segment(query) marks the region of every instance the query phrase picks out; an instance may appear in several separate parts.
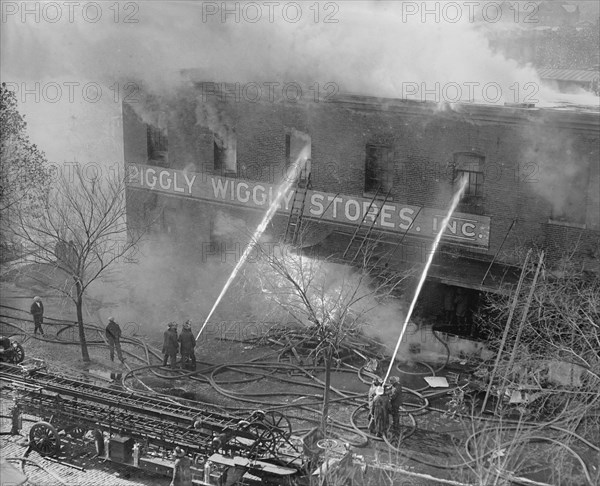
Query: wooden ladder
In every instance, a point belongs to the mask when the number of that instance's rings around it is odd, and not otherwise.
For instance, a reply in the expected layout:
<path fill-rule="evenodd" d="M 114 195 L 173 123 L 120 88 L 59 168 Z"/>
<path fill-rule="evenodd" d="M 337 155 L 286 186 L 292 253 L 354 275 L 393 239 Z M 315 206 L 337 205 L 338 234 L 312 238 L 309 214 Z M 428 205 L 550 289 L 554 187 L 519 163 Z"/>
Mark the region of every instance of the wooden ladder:
<path fill-rule="evenodd" d="M 284 238 L 284 242 L 289 244 L 296 245 L 300 235 L 300 231 L 308 190 L 312 187 L 311 182 L 311 176 L 310 171 L 305 179 L 301 176 L 298 180 L 295 191 L 294 196 L 290 210 L 288 221 Z"/>

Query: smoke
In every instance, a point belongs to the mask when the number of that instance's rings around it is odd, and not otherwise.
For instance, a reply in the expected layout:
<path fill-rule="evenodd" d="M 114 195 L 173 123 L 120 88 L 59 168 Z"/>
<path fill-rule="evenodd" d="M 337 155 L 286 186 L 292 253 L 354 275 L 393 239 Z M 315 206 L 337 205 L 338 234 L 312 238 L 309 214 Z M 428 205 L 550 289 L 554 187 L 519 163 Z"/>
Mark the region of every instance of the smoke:
<path fill-rule="evenodd" d="M 222 168 L 235 171 L 237 152 L 237 143 L 234 125 L 232 121 L 223 110 L 219 110 L 217 107 L 210 103 L 198 103 L 196 110 L 196 119 L 199 126 L 210 129 L 214 136 L 214 142 L 222 156 Z"/>
<path fill-rule="evenodd" d="M 393 294 L 381 290 L 376 280 L 364 275 L 355 268 L 330 262 L 290 254 L 279 257 L 286 262 L 285 271 L 265 261 L 258 265 L 250 265 L 244 272 L 245 284 L 242 289 L 255 300 L 256 308 L 262 310 L 262 316 L 282 309 L 290 315 L 288 319 L 306 326 L 314 325 L 314 317 L 325 327 L 332 325 L 340 331 L 338 337 L 356 331 L 375 339 L 390 355 L 394 351 L 408 308 L 407 299 L 412 297 L 414 282 L 408 278 Z M 405 362 L 420 361 L 433 362 L 446 360 L 450 349 L 451 359 L 461 355 L 480 355 L 483 345 L 471 341 L 445 336 L 446 346 L 433 335 L 432 327 L 416 316 L 408 325 L 397 354 L 397 359 Z"/>
<path fill-rule="evenodd" d="M 239 237 L 244 234 L 250 234 L 251 230 L 247 226 L 246 221 L 242 220 L 243 219 L 233 217 L 224 212 L 219 210 L 216 214 L 214 221 L 214 225 L 212 229 L 212 234 L 216 239 L 225 238 L 234 239 Z"/>
<path fill-rule="evenodd" d="M 104 275 L 102 279 L 90 288 L 90 296 L 101 302 L 100 317 L 104 322 L 111 314 L 119 322 L 138 334 L 144 335 L 156 340 L 166 328 L 166 323 L 173 321 L 181 323 L 189 319 L 194 329 L 198 329 L 213 303 L 231 271 L 231 267 L 218 259 L 205 261 L 191 258 L 178 250 L 171 241 L 155 238 L 140 247 L 136 256 L 137 264 L 122 263 L 110 268 L 111 272 Z M 218 309 L 213 319 L 214 322 L 238 320 L 251 308 L 246 302 L 241 302 L 233 292 L 229 297 L 226 304 Z"/>
<path fill-rule="evenodd" d="M 588 182 L 588 169 L 591 164 L 591 160 L 582 160 L 582 157 L 587 158 L 585 151 L 577 147 L 573 134 L 563 130 L 558 130 L 544 124 L 532 124 L 525 131 L 523 135 L 530 142 L 525 144 L 518 169 L 519 179 L 537 194 L 549 202 L 552 208 L 552 214 L 555 219 L 562 219 L 566 217 L 572 221 L 577 221 L 581 215 L 585 215 L 585 205 Z"/>
<path fill-rule="evenodd" d="M 158 345 L 168 322 L 173 321 L 181 323 L 190 319 L 194 333 L 198 331 L 221 289 L 231 272 L 232 265 L 223 264 L 219 257 L 202 262 L 183 256 L 170 241 L 155 239 L 141 247 L 138 255 L 139 263 L 132 265 L 119 265 L 91 286 L 89 293 L 100 305 L 98 317 L 102 323 L 113 315 L 126 333 L 147 337 L 150 343 Z M 394 348 L 408 307 L 405 297 L 379 295 L 375 290 L 376 283 L 368 278 L 363 278 L 353 267 L 302 257 L 302 267 L 290 266 L 291 270 L 302 270 L 305 274 L 298 279 L 310 282 L 307 294 L 322 322 L 339 318 L 344 304 L 355 301 L 347 315 L 347 329 L 355 329 L 375 339 L 391 354 Z M 301 304 L 293 292 L 286 292 L 290 284 L 265 261 L 265 255 L 256 255 L 256 259 L 246 265 L 243 275 L 230 290 L 212 318 L 204 333 L 208 339 L 224 337 L 247 338 L 257 332 L 262 333 L 277 323 L 301 323 L 307 326 L 312 324 L 305 313 L 297 311 Z M 416 318 L 408 327 L 396 357 L 401 361 L 438 361 L 446 358 L 447 349 L 433 334 L 430 326 Z M 481 346 L 467 342 L 449 339 L 449 346 L 453 356 L 478 353 Z M 234 226 L 241 222 L 223 215 L 220 223 L 224 235 L 231 235 Z M 266 279 L 278 286 L 277 302 L 270 297 Z"/>
<path fill-rule="evenodd" d="M 342 91 L 398 98 L 403 95 L 403 82 L 433 83 L 497 82 L 506 94 L 513 83 L 539 82 L 535 71 L 491 51 L 483 29 L 464 15 L 460 22 L 452 22 L 442 16 L 436 22 L 430 17 L 424 23 L 420 15 L 408 16 L 401 2 L 357 2 L 332 3 L 338 10 L 327 18 L 324 3 L 310 9 L 308 5 L 302 6 L 300 20 L 292 23 L 279 10 L 270 23 L 265 10 L 257 23 L 247 22 L 248 13 L 236 16 L 207 15 L 202 2 L 140 2 L 135 23 L 115 22 L 107 8 L 100 22 L 90 23 L 77 16 L 71 24 L 66 18 L 58 22 L 20 22 L 19 16 L 9 16 L 2 33 L 2 53 L 6 77 L 34 80 L 70 77 L 77 81 L 94 80 L 110 87 L 116 82 L 141 81 L 155 93 L 165 95 L 185 83 L 179 71 L 193 67 L 206 81 L 240 82 L 293 81 L 305 84 L 335 82 Z M 240 2 L 229 2 L 228 8 L 240 9 Z M 488 30 L 495 24 L 484 23 Z"/>
<path fill-rule="evenodd" d="M 271 22 L 269 9 L 263 6 L 258 22 L 247 21 L 253 14 L 240 2 L 172 2 L 148 1 L 131 3 L 137 10 L 125 9 L 126 4 L 102 5 L 101 18 L 94 22 L 84 19 L 81 7 L 75 7 L 71 20 L 66 4 L 62 6 L 62 17 L 56 22 L 44 21 L 49 14 L 41 2 L 14 2 L 20 11 L 5 18 L 0 32 L 3 81 L 14 82 L 24 91 L 37 88 L 41 95 L 35 103 L 29 94 L 21 109 L 29 115 L 31 136 L 53 160 L 112 161 L 121 157 L 119 140 L 94 143 L 113 119 L 119 118 L 121 100 L 134 101 L 139 110 L 142 105 L 142 91 L 149 91 L 162 99 L 174 97 L 178 90 L 189 87 L 190 79 L 181 75 L 182 70 L 194 69 L 196 79 L 236 83 L 257 83 L 262 90 L 262 99 L 266 99 L 268 90 L 264 83 L 274 83 L 275 98 L 281 98 L 282 83 L 293 82 L 305 86 L 301 100 L 326 97 L 332 85 L 338 91 L 394 98 L 409 98 L 420 99 L 459 95 L 463 99 L 497 99 L 498 103 L 515 101 L 515 93 L 532 94 L 525 86 L 539 86 L 538 106 L 553 101 L 557 94 L 541 85 L 535 70 L 492 51 L 486 36 L 491 30 L 505 28 L 506 23 L 472 22 L 465 5 L 458 3 L 463 13 L 461 21 L 453 21 L 445 16 L 422 18 L 421 14 L 406 16 L 406 2 L 381 2 L 369 1 L 300 3 L 300 19 L 296 22 L 291 10 L 284 15 L 281 7 L 274 9 Z M 42 89 L 53 81 L 63 88 L 59 101 L 50 101 Z M 100 99 L 91 103 L 85 89 L 89 82 L 102 89 Z M 597 99 L 572 95 L 569 102 L 597 104 Z M 33 14 L 23 18 L 21 9 L 40 10 L 37 20 Z M 231 134 L 215 130 L 225 146 Z M 217 14 L 207 15 L 206 4 L 217 5 Z M 66 100 L 71 94 L 65 83 L 75 84 L 72 101 Z M 483 85 L 494 82 L 496 87 L 484 94 Z M 222 17 L 222 8 L 240 11 Z M 466 83 L 480 83 L 471 94 Z M 407 2 L 423 9 L 426 2 Z M 434 2 L 439 9 L 444 2 Z"/>
<path fill-rule="evenodd" d="M 255 295 L 263 302 L 262 308 L 282 308 L 290 313 L 297 322 L 306 326 L 312 326 L 317 322 L 326 327 L 331 325 L 340 330 L 340 336 L 352 330 L 360 331 L 379 340 L 392 351 L 405 315 L 405 305 L 403 301 L 391 295 L 388 289 L 357 268 L 290 253 L 288 248 L 275 248 L 273 252 L 263 257 L 257 264 L 248 266 L 244 272 L 245 284 L 243 288 L 247 294 Z"/>

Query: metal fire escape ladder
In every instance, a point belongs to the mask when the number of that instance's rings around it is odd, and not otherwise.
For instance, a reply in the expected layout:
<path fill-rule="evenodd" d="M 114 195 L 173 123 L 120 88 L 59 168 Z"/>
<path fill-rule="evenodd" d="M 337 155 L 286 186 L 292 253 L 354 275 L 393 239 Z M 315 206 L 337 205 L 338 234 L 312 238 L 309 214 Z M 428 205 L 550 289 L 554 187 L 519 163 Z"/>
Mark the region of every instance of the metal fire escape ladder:
<path fill-rule="evenodd" d="M 385 196 L 385 197 L 379 206 L 375 215 L 372 220 L 370 225 L 367 231 L 364 235 L 360 245 L 355 254 L 352 260 L 353 264 L 366 242 L 369 238 L 372 232 L 376 222 L 383 208 L 389 197 L 391 192 L 391 187 Z M 365 215 L 365 219 L 369 212 L 371 206 L 369 206 L 369 209 Z M 371 201 L 371 205 L 373 204 L 373 201 Z"/>
<path fill-rule="evenodd" d="M 311 174 L 309 172 L 306 178 L 300 176 L 297 182 L 288 220 L 286 231 L 284 238 L 284 242 L 296 245 L 300 234 L 300 229 L 308 190 L 312 187 L 311 182 Z"/>

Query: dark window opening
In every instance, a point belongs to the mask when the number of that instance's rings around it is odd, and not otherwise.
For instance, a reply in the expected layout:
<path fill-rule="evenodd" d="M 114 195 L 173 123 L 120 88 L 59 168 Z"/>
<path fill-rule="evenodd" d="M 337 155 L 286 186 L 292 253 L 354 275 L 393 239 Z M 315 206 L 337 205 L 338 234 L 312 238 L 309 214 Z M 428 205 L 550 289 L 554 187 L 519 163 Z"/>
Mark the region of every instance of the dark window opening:
<path fill-rule="evenodd" d="M 365 176 L 364 193 L 373 194 L 379 189 L 383 196 L 387 194 L 393 185 L 393 151 L 391 146 L 383 145 L 367 144 L 366 149 Z"/>
<path fill-rule="evenodd" d="M 224 175 L 232 175 L 237 174 L 237 167 L 236 138 L 234 132 L 227 131 L 221 134 L 214 133 L 213 143 L 214 155 L 214 169 L 216 173 Z"/>
<path fill-rule="evenodd" d="M 291 157 L 291 134 L 290 132 L 286 132 L 285 137 L 285 147 L 286 167 L 288 167 L 291 163 L 290 159 Z"/>
<path fill-rule="evenodd" d="M 159 126 L 147 124 L 146 126 L 147 138 L 147 146 L 148 162 L 151 165 L 168 168 L 169 167 L 168 152 L 168 135 L 166 127 L 160 127 L 161 124 L 159 119 Z"/>

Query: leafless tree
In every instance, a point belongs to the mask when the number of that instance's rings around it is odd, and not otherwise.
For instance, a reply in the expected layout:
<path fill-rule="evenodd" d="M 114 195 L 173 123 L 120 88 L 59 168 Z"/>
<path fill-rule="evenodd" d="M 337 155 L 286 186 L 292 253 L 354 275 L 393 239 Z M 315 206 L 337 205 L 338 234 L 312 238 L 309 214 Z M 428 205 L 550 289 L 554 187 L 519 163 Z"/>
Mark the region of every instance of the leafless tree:
<path fill-rule="evenodd" d="M 90 362 L 83 322 L 83 306 L 85 294 L 90 285 L 104 274 L 117 262 L 133 262 L 137 244 L 144 234 L 144 225 L 136 225 L 136 231 L 129 230 L 126 221 L 125 192 L 125 173 L 114 173 L 106 177 L 88 177 L 82 168 L 77 165 L 70 170 L 58 175 L 39 212 L 35 216 L 19 213 L 11 222 L 11 229 L 36 262 L 57 268 L 55 280 L 45 277 L 40 281 L 66 296 L 75 304 L 83 361 Z"/>
<path fill-rule="evenodd" d="M 506 344 L 492 375 L 489 363 L 484 363 L 477 372 L 484 382 L 494 376 L 492 384 L 498 396 L 498 412 L 510 414 L 519 413 L 528 421 L 536 420 L 547 434 L 546 444 L 551 444 L 546 455 L 552 458 L 553 481 L 562 484 L 593 484 L 599 480 L 600 471 L 585 466 L 573 452 L 584 450 L 583 458 L 587 456 L 600 460 L 600 448 L 596 447 L 600 438 L 600 396 L 598 392 L 600 385 L 600 280 L 595 272 L 589 271 L 581 260 L 576 260 L 574 251 L 552 267 L 530 263 L 525 269 L 526 277 L 521 294 L 516 301 L 510 293 L 487 295 L 479 323 L 489 335 L 489 346 L 498 348 L 501 335 L 506 332 Z M 515 318 L 510 326 L 505 330 L 512 305 Z M 504 396 L 512 396 L 518 404 L 507 406 Z M 574 463 L 582 465 L 579 471 L 567 471 Z M 539 269 L 537 282 L 531 278 Z"/>
<path fill-rule="evenodd" d="M 316 359 L 321 358 L 325 366 L 325 381 L 321 428 L 325 435 L 329 408 L 329 395 L 332 364 L 337 359 L 340 348 L 347 340 L 361 332 L 368 323 L 368 313 L 393 297 L 393 293 L 411 273 L 401 274 L 389 272 L 377 266 L 372 244 L 366 246 L 360 265 L 352 266 L 335 264 L 333 259 L 319 259 L 304 255 L 297 247 L 269 247 L 268 251 L 256 244 L 261 256 L 257 265 L 251 265 L 246 275 L 248 281 L 257 281 L 262 294 L 289 314 L 292 319 L 306 327 L 306 337 L 317 343 L 311 354 Z"/>

